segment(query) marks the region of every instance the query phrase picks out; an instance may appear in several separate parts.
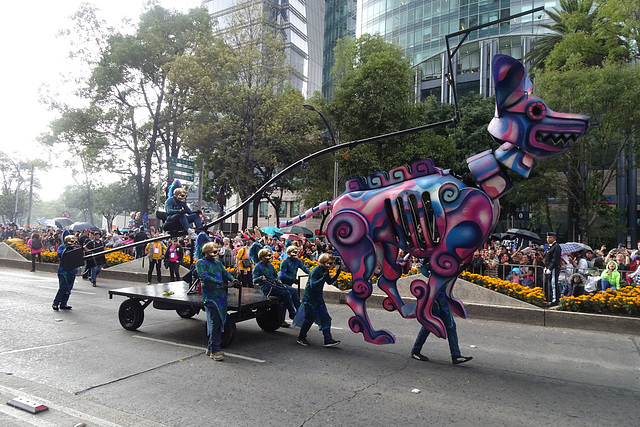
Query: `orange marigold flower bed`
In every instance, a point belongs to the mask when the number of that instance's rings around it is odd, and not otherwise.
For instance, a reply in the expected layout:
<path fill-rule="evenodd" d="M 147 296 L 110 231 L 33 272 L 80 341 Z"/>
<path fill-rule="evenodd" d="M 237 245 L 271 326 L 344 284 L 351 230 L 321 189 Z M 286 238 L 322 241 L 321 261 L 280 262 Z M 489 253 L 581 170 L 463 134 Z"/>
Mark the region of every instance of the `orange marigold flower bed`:
<path fill-rule="evenodd" d="M 509 281 L 471 273 L 465 271 L 461 273 L 459 277 L 470 282 L 523 301 L 541 307 L 544 305 L 544 294 L 542 288 L 537 287 L 535 288 L 526 287 Z"/>
<path fill-rule="evenodd" d="M 604 292 L 598 292 L 591 294 L 587 294 L 576 297 L 566 297 L 561 300 L 557 310 L 563 311 L 584 312 L 640 317 L 640 287 L 636 286 L 627 286 L 617 290 L 613 290 L 609 289 Z"/>
<path fill-rule="evenodd" d="M 133 260 L 134 256 L 121 252 L 113 252 L 105 255 L 106 263 L 106 268 Z M 22 244 L 10 242 L 6 243 L 28 260 L 31 259 L 30 249 L 26 244 Z M 47 250 L 43 250 L 41 256 L 43 262 L 58 264 L 59 260 L 57 253 Z"/>

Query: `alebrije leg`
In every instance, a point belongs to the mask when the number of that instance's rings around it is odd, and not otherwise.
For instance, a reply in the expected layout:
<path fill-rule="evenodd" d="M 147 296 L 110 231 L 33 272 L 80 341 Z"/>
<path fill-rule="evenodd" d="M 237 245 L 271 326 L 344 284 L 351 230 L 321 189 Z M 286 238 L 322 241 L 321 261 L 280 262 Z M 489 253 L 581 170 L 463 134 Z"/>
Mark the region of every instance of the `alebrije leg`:
<path fill-rule="evenodd" d="M 446 293 L 449 305 L 453 313 L 460 317 L 464 319 L 468 317 L 466 310 L 462 301 L 457 298 L 453 296 L 453 288 L 456 281 L 456 277 L 447 283 L 446 288 Z"/>
<path fill-rule="evenodd" d="M 383 302 L 383 306 L 386 310 L 391 311 L 397 310 L 403 318 L 415 318 L 415 313 L 416 305 L 414 302 L 406 303 L 403 301 L 399 293 L 396 280 L 390 280 L 384 276 L 380 276 L 378 280 L 378 287 L 388 295 Z"/>
<path fill-rule="evenodd" d="M 327 237 L 344 259 L 346 265 L 352 273 L 353 283 L 353 288 L 346 298 L 347 303 L 355 314 L 349 321 L 350 328 L 355 332 L 361 332 L 367 342 L 378 344 L 386 344 L 395 342 L 393 335 L 387 331 L 377 331 L 373 329 L 366 308 L 366 300 L 372 293 L 371 278 L 375 270 L 377 262 L 375 246 L 368 233 L 368 223 L 359 213 L 350 211 L 336 213 L 327 226 Z"/>
<path fill-rule="evenodd" d="M 428 284 L 420 279 L 414 280 L 410 285 L 411 292 L 417 299 L 416 316 L 420 324 L 426 328 L 431 332 L 438 337 L 446 339 L 447 335 L 444 323 L 439 317 L 433 316 L 432 311 L 432 307 L 436 296 L 445 282 L 443 279 L 431 274 L 428 279 Z"/>
<path fill-rule="evenodd" d="M 354 282 L 354 289 L 346 296 L 346 302 L 355 314 L 349 320 L 349 326 L 352 331 L 356 333 L 362 333 L 365 341 L 375 344 L 391 344 L 395 342 L 395 337 L 389 331 L 383 330 L 374 330 L 372 326 L 367 312 L 365 303 L 366 299 L 371 293 L 371 285 L 362 281 Z M 366 298 L 361 298 L 360 295 L 366 295 Z"/>

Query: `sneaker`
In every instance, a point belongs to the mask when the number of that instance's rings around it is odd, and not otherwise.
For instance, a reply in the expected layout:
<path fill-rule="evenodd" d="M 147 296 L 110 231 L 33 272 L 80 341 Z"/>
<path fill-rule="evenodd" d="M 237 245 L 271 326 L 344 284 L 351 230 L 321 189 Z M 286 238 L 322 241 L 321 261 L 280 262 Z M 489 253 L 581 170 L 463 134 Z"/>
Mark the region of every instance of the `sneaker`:
<path fill-rule="evenodd" d="M 474 358 L 469 356 L 469 357 L 460 356 L 458 357 L 452 357 L 452 363 L 455 365 L 464 363 L 469 361 L 473 359 Z"/>
<path fill-rule="evenodd" d="M 217 353 L 213 353 L 210 357 L 216 361 L 223 361 L 224 359 L 224 353 L 222 352 L 215 352 Z"/>
<path fill-rule="evenodd" d="M 206 350 L 205 351 L 205 355 L 207 356 L 211 356 L 212 352 L 208 349 Z"/>
<path fill-rule="evenodd" d="M 57 305 L 55 303 L 54 305 L 53 303 L 52 308 L 54 311 L 58 311 L 59 309 Z"/>
<path fill-rule="evenodd" d="M 95 287 L 97 286 L 97 283 L 96 282 L 92 282 L 92 286 Z"/>
<path fill-rule="evenodd" d="M 285 321 L 283 321 L 280 326 L 280 327 L 285 328 L 291 327 L 290 326 L 290 324 Z"/>
<path fill-rule="evenodd" d="M 297 341 L 298 344 L 306 347 L 309 346 L 310 346 L 310 344 L 306 339 L 302 338 L 298 338 Z"/>
<path fill-rule="evenodd" d="M 429 359 L 428 357 L 423 355 L 419 352 L 412 352 L 411 354 L 411 358 L 421 361 L 429 361 Z"/>
<path fill-rule="evenodd" d="M 148 282 L 147 284 L 148 286 L 151 285 L 151 282 Z"/>
<path fill-rule="evenodd" d="M 189 238 L 195 240 L 197 236 L 193 228 L 189 228 L 187 231 L 188 235 Z"/>
<path fill-rule="evenodd" d="M 60 308 L 62 310 L 68 310 L 72 309 L 72 306 L 66 305 L 60 305 L 59 309 Z"/>
<path fill-rule="evenodd" d="M 334 347 L 340 344 L 340 340 L 328 339 L 330 340 L 325 340 L 324 345 L 324 347 Z"/>

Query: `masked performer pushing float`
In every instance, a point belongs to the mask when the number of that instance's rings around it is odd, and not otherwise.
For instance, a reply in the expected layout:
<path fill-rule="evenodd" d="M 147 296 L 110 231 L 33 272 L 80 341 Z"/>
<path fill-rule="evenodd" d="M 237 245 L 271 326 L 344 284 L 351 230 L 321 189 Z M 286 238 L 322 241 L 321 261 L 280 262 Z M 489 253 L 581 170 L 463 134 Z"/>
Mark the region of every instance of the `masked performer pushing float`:
<path fill-rule="evenodd" d="M 277 296 L 281 298 L 285 309 L 289 312 L 290 320 L 296 316 L 297 309 L 293 302 L 291 294 L 277 277 L 277 272 L 272 264 L 273 252 L 268 248 L 264 248 L 259 251 L 259 256 L 260 262 L 254 266 L 252 275 L 254 284 L 258 285 L 265 296 Z"/>
<path fill-rule="evenodd" d="M 195 233 L 189 224 L 193 223 L 196 229 L 202 228 L 202 222 L 198 213 L 191 210 L 187 203 L 187 198 L 188 194 L 187 190 L 183 188 L 180 180 L 175 180 L 169 188 L 168 197 L 165 203 L 165 209 L 167 216 L 165 227 L 175 225 L 179 223 L 183 230 L 187 231 L 190 238 L 195 239 Z"/>
<path fill-rule="evenodd" d="M 224 361 L 224 354 L 221 350 L 221 340 L 227 316 L 227 293 L 226 284 L 234 279 L 219 260 L 219 255 L 220 247 L 216 244 L 209 241 L 200 248 L 196 248 L 196 254 L 198 257 L 196 264 L 196 270 L 201 282 L 202 291 L 204 306 L 207 316 L 207 330 L 209 335 L 209 339 L 206 354 L 216 361 Z"/>
<path fill-rule="evenodd" d="M 72 267 L 73 263 L 69 261 L 71 251 L 76 250 L 79 255 L 80 265 L 82 265 L 82 251 L 77 237 L 65 230 L 63 237 L 64 244 L 58 249 L 59 263 L 58 273 L 59 285 L 59 289 L 55 297 L 51 308 L 57 312 L 59 309 L 66 310 L 73 308 L 67 304 L 74 284 L 77 268 Z"/>
<path fill-rule="evenodd" d="M 319 265 L 311 270 L 304 294 L 301 306 L 294 320 L 294 326 L 300 326 L 301 329 L 296 343 L 305 346 L 311 345 L 306 338 L 309 330 L 315 321 L 318 325 L 324 337 L 324 347 L 333 347 L 338 345 L 341 341 L 332 339 L 331 330 L 331 318 L 328 313 L 326 305 L 323 296 L 324 283 L 330 284 L 334 283 L 338 278 L 340 271 L 338 270 L 332 278 L 329 271 L 335 267 L 335 259 L 332 254 L 324 253 L 318 258 Z"/>
<path fill-rule="evenodd" d="M 285 288 L 290 294 L 294 307 L 298 310 L 300 303 L 298 290 L 292 286 L 300 283 L 297 277 L 298 268 L 309 275 L 309 270 L 299 258 L 300 252 L 300 248 L 291 244 L 286 250 L 287 256 L 280 264 L 280 270 L 278 278 L 283 284 Z M 283 322 L 281 326 L 288 327 L 289 323 Z"/>

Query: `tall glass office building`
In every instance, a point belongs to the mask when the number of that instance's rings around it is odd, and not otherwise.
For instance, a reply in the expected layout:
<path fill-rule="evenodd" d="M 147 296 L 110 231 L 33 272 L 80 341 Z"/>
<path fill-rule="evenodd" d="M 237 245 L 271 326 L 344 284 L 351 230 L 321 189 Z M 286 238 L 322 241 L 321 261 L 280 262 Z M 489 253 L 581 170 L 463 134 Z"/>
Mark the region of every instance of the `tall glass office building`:
<path fill-rule="evenodd" d="M 288 60 L 295 70 L 291 78 L 291 84 L 306 97 L 312 96 L 315 91 L 320 91 L 322 82 L 322 50 L 324 23 L 324 1 L 318 0 L 204 0 L 203 3 L 220 29 L 224 29 L 227 24 L 227 17 L 236 11 L 256 3 L 261 4 L 264 12 L 271 16 L 278 27 L 285 37 Z"/>
<path fill-rule="evenodd" d="M 322 93 L 328 99 L 333 95 L 334 87 L 334 82 L 330 73 L 335 61 L 334 50 L 338 39 L 347 38 L 354 39 L 356 34 L 356 24 L 357 20 L 356 13 L 358 0 L 325 0 L 324 33 L 323 64 L 322 89 Z"/>
<path fill-rule="evenodd" d="M 411 58 L 420 82 L 417 92 L 419 101 L 430 95 L 434 95 L 443 102 L 451 101 L 444 77 L 446 62 L 445 35 L 503 18 L 542 6 L 547 8 L 557 7 L 557 1 L 533 0 L 357 0 L 356 13 L 355 38 L 365 34 L 381 34 L 385 39 L 401 45 Z M 454 59 L 458 95 L 463 96 L 472 91 L 486 95 L 493 94 L 490 76 L 490 58 L 497 53 L 505 53 L 520 59 L 529 51 L 532 41 L 544 32 L 538 25 L 547 16 L 539 12 L 472 32 Z M 332 64 L 327 64 L 328 29 L 332 23 L 325 22 L 325 54 L 324 87 L 328 81 L 327 70 Z M 327 16 L 332 4 L 349 4 L 348 0 L 327 0 Z"/>

